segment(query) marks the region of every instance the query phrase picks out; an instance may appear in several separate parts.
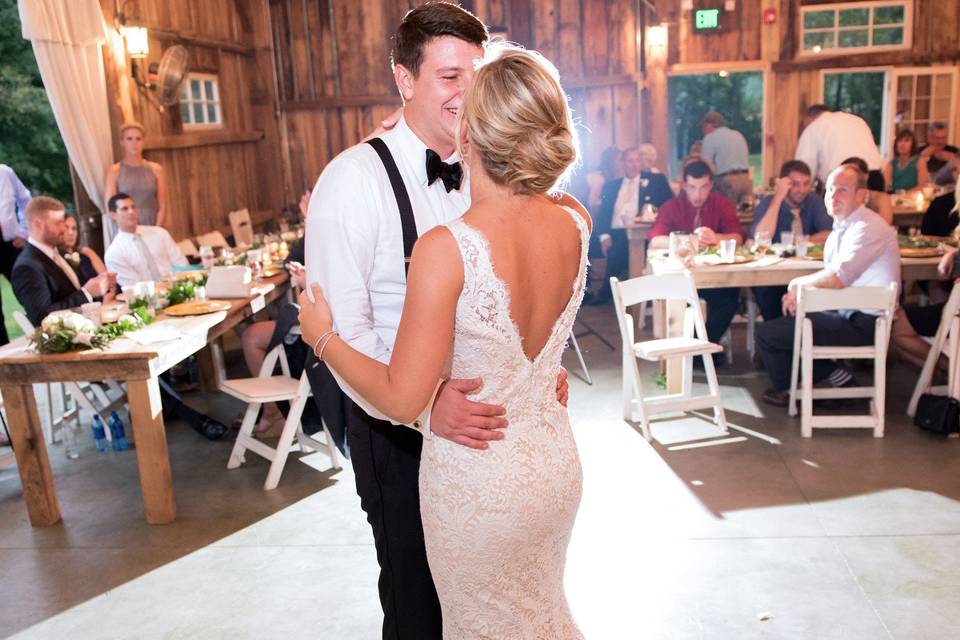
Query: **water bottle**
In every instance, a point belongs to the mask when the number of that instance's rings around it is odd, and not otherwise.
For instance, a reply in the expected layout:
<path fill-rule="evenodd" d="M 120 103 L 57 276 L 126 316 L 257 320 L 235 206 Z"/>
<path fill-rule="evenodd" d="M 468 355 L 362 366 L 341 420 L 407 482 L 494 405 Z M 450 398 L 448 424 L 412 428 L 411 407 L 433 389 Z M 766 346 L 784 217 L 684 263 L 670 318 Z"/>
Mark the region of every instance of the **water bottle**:
<path fill-rule="evenodd" d="M 116 411 L 111 411 L 109 421 L 109 425 L 111 432 L 113 448 L 114 451 L 124 451 L 129 448 L 125 436 L 124 426 Z"/>
<path fill-rule="evenodd" d="M 78 425 L 71 423 L 63 427 L 63 435 L 66 457 L 71 460 L 77 459 L 80 457 L 78 437 L 79 427 Z"/>
<path fill-rule="evenodd" d="M 106 439 L 105 426 L 99 414 L 94 414 L 93 418 L 92 427 L 95 446 L 98 452 L 104 452 L 108 450 L 107 440 Z"/>

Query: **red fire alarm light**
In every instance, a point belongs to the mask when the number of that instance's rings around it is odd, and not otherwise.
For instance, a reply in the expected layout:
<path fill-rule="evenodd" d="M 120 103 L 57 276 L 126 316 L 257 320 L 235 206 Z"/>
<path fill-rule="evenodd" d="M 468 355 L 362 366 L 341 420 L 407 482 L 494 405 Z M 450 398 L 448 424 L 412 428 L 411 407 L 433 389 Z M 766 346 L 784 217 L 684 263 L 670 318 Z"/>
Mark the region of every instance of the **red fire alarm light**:
<path fill-rule="evenodd" d="M 776 18 L 777 12 L 775 8 L 768 8 L 763 11 L 762 16 L 762 23 L 765 25 L 771 25 L 776 22 Z"/>

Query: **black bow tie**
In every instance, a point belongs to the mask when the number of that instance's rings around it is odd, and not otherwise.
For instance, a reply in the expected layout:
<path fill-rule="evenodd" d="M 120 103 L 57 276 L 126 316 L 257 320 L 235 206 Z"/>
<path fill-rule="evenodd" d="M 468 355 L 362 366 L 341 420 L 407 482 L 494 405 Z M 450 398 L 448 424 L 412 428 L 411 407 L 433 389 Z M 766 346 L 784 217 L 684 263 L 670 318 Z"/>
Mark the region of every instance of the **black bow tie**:
<path fill-rule="evenodd" d="M 438 178 L 442 180 L 445 188 L 448 193 L 455 189 L 459 189 L 463 175 L 463 171 L 459 162 L 455 162 L 450 164 L 443 162 L 439 155 L 431 149 L 426 149 L 426 169 L 428 182 L 428 186 L 433 184 Z"/>

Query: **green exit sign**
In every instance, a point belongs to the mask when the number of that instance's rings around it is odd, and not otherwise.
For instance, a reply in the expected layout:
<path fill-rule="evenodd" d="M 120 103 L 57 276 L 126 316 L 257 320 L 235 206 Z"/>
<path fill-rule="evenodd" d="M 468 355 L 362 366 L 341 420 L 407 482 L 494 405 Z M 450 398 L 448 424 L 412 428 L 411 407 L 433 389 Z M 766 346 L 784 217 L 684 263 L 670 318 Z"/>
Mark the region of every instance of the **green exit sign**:
<path fill-rule="evenodd" d="M 719 26 L 720 8 L 713 8 L 711 9 L 698 9 L 694 11 L 694 27 L 695 31 L 703 31 L 718 30 Z"/>

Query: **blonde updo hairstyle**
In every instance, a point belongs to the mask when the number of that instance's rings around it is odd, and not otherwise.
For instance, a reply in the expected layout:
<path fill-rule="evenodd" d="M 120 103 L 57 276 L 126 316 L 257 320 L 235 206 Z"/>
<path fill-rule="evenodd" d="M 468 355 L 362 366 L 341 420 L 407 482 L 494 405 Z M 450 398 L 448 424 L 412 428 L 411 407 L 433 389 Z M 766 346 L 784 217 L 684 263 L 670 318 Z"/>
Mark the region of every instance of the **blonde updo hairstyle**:
<path fill-rule="evenodd" d="M 469 147 L 470 159 L 481 164 L 494 183 L 508 187 L 512 193 L 528 195 L 547 193 L 560 187 L 578 157 L 578 139 L 566 97 L 561 86 L 556 68 L 540 54 L 511 44 L 495 42 L 488 45 L 484 58 L 466 92 L 458 118 L 458 150 L 463 158 L 462 142 L 465 132 Z"/>

